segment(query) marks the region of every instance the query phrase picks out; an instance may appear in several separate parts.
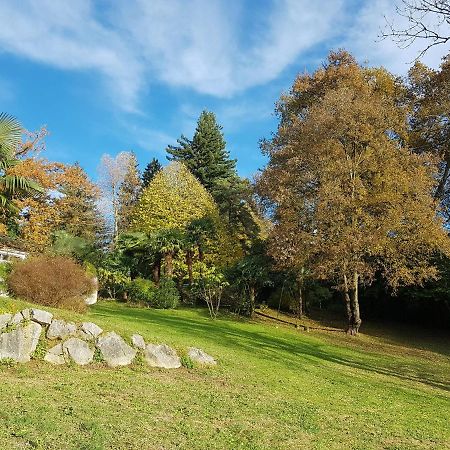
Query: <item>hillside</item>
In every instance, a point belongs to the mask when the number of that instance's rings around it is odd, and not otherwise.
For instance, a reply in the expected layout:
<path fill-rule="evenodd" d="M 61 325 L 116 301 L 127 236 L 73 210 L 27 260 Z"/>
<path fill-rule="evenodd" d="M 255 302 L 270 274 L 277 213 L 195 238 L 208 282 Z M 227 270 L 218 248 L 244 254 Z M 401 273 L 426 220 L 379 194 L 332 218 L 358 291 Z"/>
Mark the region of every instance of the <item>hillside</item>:
<path fill-rule="evenodd" d="M 450 433 L 447 420 L 450 415 L 450 399 L 448 379 L 450 359 L 444 352 L 446 341 L 437 337 L 414 341 L 412 346 L 406 334 L 386 335 L 382 338 L 366 335 L 351 339 L 343 334 L 315 331 L 305 332 L 259 320 L 251 321 L 229 315 L 212 322 L 203 309 L 160 310 L 131 308 L 119 303 L 101 302 L 84 316 L 61 310 L 51 310 L 59 317 L 76 321 L 93 320 L 106 330 L 114 330 L 126 337 L 137 331 L 149 342 L 164 342 L 180 349 L 192 345 L 200 347 L 218 359 L 218 367 L 170 370 L 161 370 L 138 366 L 120 369 L 109 369 L 100 365 L 87 367 L 54 367 L 40 360 L 22 365 L 1 365 L 0 404 L 0 448 L 77 449 L 291 449 L 450 449 Z M 18 310 L 28 304 L 8 300 L 2 303 L 2 310 Z"/>

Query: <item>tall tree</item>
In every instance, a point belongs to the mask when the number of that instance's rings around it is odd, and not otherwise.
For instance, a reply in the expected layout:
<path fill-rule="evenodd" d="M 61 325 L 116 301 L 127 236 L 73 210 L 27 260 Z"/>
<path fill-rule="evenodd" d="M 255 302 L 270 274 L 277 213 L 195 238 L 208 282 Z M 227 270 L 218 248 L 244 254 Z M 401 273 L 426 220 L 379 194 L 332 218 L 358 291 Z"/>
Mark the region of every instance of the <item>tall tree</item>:
<path fill-rule="evenodd" d="M 298 75 L 289 95 L 283 96 L 279 104 L 280 124 L 274 139 L 264 145 L 270 160 L 259 181 L 260 192 L 268 199 L 275 219 L 272 238 L 272 257 L 298 269 L 307 263 L 316 277 L 333 281 L 343 294 L 347 312 L 349 334 L 357 334 L 361 324 L 358 289 L 361 284 L 369 284 L 377 273 L 381 273 L 393 289 L 403 284 L 418 284 L 437 275 L 437 269 L 430 259 L 438 252 L 450 253 L 449 239 L 436 212 L 436 203 L 432 196 L 435 166 L 427 156 L 414 154 L 405 146 L 406 136 L 407 111 L 399 100 L 402 86 L 383 69 L 365 69 L 358 65 L 351 55 L 343 51 L 330 54 L 327 64 L 313 74 Z"/>
<path fill-rule="evenodd" d="M 142 175 L 142 180 L 143 188 L 147 187 L 153 179 L 156 174 L 160 171 L 162 167 L 158 159 L 154 158 L 147 165 Z"/>
<path fill-rule="evenodd" d="M 122 183 L 119 188 L 118 199 L 118 232 L 120 233 L 128 230 L 130 226 L 132 213 L 134 208 L 138 201 L 142 186 L 137 160 L 135 154 L 132 152 L 129 157 Z"/>
<path fill-rule="evenodd" d="M 207 111 L 203 111 L 198 120 L 196 129 L 192 141 L 183 136 L 178 140 L 179 146 L 168 146 L 167 151 L 171 156 L 168 157 L 169 160 L 183 162 L 189 170 L 206 188 L 215 198 L 223 192 L 224 188 L 223 183 L 236 177 L 236 169 L 235 171 L 236 160 L 230 159 L 226 146 L 221 126 L 217 123 L 215 114 Z"/>

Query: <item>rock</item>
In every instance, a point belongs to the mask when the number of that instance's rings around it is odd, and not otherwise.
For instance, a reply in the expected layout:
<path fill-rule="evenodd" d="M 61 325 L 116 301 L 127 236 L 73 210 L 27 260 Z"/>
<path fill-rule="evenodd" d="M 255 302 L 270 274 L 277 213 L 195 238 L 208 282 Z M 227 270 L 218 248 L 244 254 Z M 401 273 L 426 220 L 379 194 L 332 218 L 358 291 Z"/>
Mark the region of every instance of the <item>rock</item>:
<path fill-rule="evenodd" d="M 9 324 L 12 317 L 12 314 L 6 313 L 0 315 L 0 331 L 3 329 Z"/>
<path fill-rule="evenodd" d="M 46 311 L 38 309 L 31 309 L 30 312 L 31 320 L 39 323 L 42 325 L 48 325 L 52 322 L 53 314 L 50 313 Z"/>
<path fill-rule="evenodd" d="M 66 323 L 64 320 L 60 320 L 55 319 L 51 323 L 47 331 L 47 339 L 64 339 L 68 337 L 76 334 L 77 328 L 75 324 L 70 322 Z"/>
<path fill-rule="evenodd" d="M 93 361 L 94 351 L 89 346 L 86 342 L 81 339 L 77 338 L 68 338 L 62 345 L 64 355 L 66 355 L 72 359 L 76 364 L 80 365 L 84 365 L 88 364 Z"/>
<path fill-rule="evenodd" d="M 99 326 L 94 323 L 90 322 L 84 322 L 81 324 L 80 331 L 80 336 L 87 340 L 96 340 L 97 338 L 103 331 Z"/>
<path fill-rule="evenodd" d="M 133 346 L 139 349 L 145 350 L 146 346 L 145 342 L 142 336 L 138 334 L 133 334 L 131 338 Z"/>
<path fill-rule="evenodd" d="M 156 345 L 152 344 L 147 344 L 144 355 L 147 362 L 149 366 L 155 367 L 168 368 L 177 368 L 181 367 L 181 361 L 174 350 L 165 344 Z"/>
<path fill-rule="evenodd" d="M 10 358 L 18 362 L 26 362 L 30 360 L 32 354 L 35 350 L 38 343 L 42 328 L 39 324 L 33 322 L 23 326 L 19 326 L 14 330 L 10 332 L 1 334 L 0 337 L 0 359 Z"/>
<path fill-rule="evenodd" d="M 98 295 L 98 279 L 97 277 L 93 277 L 91 280 L 94 291 L 89 295 L 85 297 L 85 303 L 88 305 L 92 305 L 96 303 L 97 303 Z"/>
<path fill-rule="evenodd" d="M 21 311 L 16 313 L 12 318 L 10 321 L 10 325 L 17 325 L 22 322 L 26 320 L 30 320 L 31 316 L 30 311 L 30 309 L 25 309 Z"/>
<path fill-rule="evenodd" d="M 189 347 L 188 352 L 188 356 L 195 362 L 204 365 L 216 365 L 217 363 L 215 359 L 202 350 L 198 348 Z"/>
<path fill-rule="evenodd" d="M 61 365 L 65 363 L 66 362 L 64 356 L 63 347 L 62 343 L 60 343 L 48 350 L 44 358 L 44 360 L 53 364 L 57 365 Z"/>
<path fill-rule="evenodd" d="M 99 349 L 105 361 L 110 367 L 123 366 L 129 365 L 133 360 L 137 352 L 137 351 L 127 344 L 125 342 L 120 336 L 113 332 L 109 332 L 104 336 L 98 338 L 97 346 Z"/>

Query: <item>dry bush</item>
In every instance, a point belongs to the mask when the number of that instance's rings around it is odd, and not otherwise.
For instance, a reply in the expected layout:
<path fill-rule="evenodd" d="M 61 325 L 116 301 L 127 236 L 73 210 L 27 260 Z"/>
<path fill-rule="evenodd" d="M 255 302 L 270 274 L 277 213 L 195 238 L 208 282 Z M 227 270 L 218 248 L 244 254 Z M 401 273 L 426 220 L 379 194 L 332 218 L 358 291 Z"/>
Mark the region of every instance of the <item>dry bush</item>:
<path fill-rule="evenodd" d="M 62 256 L 42 255 L 29 258 L 14 264 L 12 271 L 8 278 L 8 286 L 10 291 L 17 296 L 32 302 L 46 306 L 57 307 L 74 310 L 78 312 L 82 312 L 86 310 L 86 305 L 82 297 L 87 294 L 92 290 L 92 286 L 91 281 L 86 274 L 83 268 L 70 258 Z"/>

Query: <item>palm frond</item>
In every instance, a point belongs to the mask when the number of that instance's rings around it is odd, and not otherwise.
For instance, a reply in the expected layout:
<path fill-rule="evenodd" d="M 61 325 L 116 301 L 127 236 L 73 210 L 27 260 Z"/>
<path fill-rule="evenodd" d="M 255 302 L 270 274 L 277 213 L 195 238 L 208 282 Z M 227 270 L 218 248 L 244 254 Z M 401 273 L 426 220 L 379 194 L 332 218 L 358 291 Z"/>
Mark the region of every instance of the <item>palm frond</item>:
<path fill-rule="evenodd" d="M 15 175 L 6 175 L 1 177 L 0 178 L 0 186 L 6 191 L 13 193 L 20 191 L 24 193 L 41 193 L 45 191 L 39 184 L 34 181 L 24 177 Z"/>
<path fill-rule="evenodd" d="M 22 127 L 19 121 L 14 117 L 6 113 L 0 113 L 0 157 L 6 158 L 10 158 L 15 155 L 15 151 L 19 144 L 20 144 L 22 132 Z"/>

